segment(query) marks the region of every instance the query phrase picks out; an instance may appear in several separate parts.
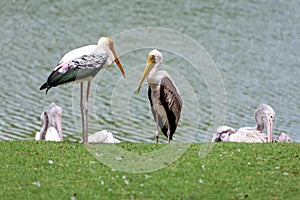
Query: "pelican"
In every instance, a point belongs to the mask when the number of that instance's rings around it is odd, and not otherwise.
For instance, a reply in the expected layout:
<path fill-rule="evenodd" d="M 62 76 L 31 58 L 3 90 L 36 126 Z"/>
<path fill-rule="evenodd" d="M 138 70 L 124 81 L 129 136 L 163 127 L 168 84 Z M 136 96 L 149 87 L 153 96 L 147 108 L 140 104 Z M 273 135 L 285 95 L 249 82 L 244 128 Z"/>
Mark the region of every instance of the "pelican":
<path fill-rule="evenodd" d="M 213 136 L 212 142 L 228 142 L 231 134 L 235 132 L 235 131 L 232 127 L 226 126 L 221 126 L 217 128 L 217 134 L 216 132 Z"/>
<path fill-rule="evenodd" d="M 88 139 L 90 143 L 120 143 L 121 141 L 115 138 L 114 138 L 112 133 L 106 130 L 101 130 L 103 131 L 99 131 L 93 134 L 88 136 Z"/>
<path fill-rule="evenodd" d="M 235 133 L 234 129 L 228 126 L 221 126 L 219 127 L 218 127 L 217 131 L 218 132 L 213 135 L 212 142 L 235 142 L 233 138 L 231 136 L 231 138 L 229 137 Z M 276 142 L 291 143 L 292 141 L 289 135 L 283 132 L 279 132 L 277 136 L 277 137 L 272 139 L 272 142 Z M 258 141 L 259 142 L 266 142 L 267 138 L 267 135 L 266 135 L 262 133 L 259 134 L 260 138 Z"/>
<path fill-rule="evenodd" d="M 257 143 L 269 142 L 273 142 L 273 128 L 275 117 L 275 113 L 272 107 L 266 104 L 261 104 L 256 110 L 254 114 L 257 125 L 256 127 L 243 127 L 237 130 L 237 132 L 233 132 L 235 131 L 230 126 L 231 131 L 226 131 L 221 134 L 221 133 L 214 139 L 217 143 L 218 141 L 233 142 L 247 142 L 252 143 L 259 142 Z M 267 135 L 263 133 L 262 132 L 264 128 L 265 124 L 267 128 Z M 221 131 L 221 127 L 219 127 L 220 129 Z M 218 131 L 217 129 L 217 133 L 218 135 Z"/>
<path fill-rule="evenodd" d="M 272 107 L 266 104 L 260 104 L 254 113 L 255 119 L 257 124 L 256 127 L 245 127 L 241 128 L 235 133 L 230 135 L 230 141 L 237 142 L 272 142 L 273 140 L 273 128 L 275 117 L 275 112 Z M 267 135 L 266 135 L 262 132 L 264 128 L 265 124 L 266 125 L 267 131 Z"/>
<path fill-rule="evenodd" d="M 279 132 L 276 139 L 275 138 L 275 142 L 280 142 L 291 143 L 292 141 L 290 137 L 287 133 L 281 132 Z"/>
<path fill-rule="evenodd" d="M 158 50 L 154 49 L 148 55 L 148 60 L 139 84 L 138 87 L 138 93 L 145 78 L 147 77 L 147 81 L 149 86 L 148 91 L 148 99 L 149 99 L 153 116 L 156 123 L 156 134 L 155 132 L 156 139 L 156 143 L 158 143 L 159 135 L 159 126 L 164 135 L 168 138 L 168 142 L 170 142 L 174 133 L 176 129 L 180 118 L 182 106 L 182 101 L 178 90 L 171 78 L 169 74 L 165 71 L 157 71 L 163 60 L 163 56 Z"/>
<path fill-rule="evenodd" d="M 35 140 L 39 140 L 56 141 L 61 141 L 63 140 L 62 131 L 62 122 L 61 118 L 62 114 L 62 109 L 54 103 L 50 104 L 49 108 L 43 111 L 41 115 L 41 124 L 42 126 L 40 132 L 36 132 Z"/>
<path fill-rule="evenodd" d="M 109 67 L 114 61 L 117 64 L 123 76 L 125 77 L 125 73 L 123 68 L 116 54 L 113 43 L 112 39 L 108 37 L 101 37 L 98 41 L 98 45 L 90 45 L 82 47 L 72 50 L 64 55 L 52 72 L 49 76 L 47 80 L 40 88 L 40 90 L 46 89 L 46 95 L 50 88 L 67 83 L 72 82 L 80 82 L 80 105 L 82 121 L 83 143 L 86 144 L 88 143 L 88 100 L 89 96 L 90 84 L 92 79 L 101 69 Z M 83 104 L 83 82 L 87 80 L 87 84 L 85 104 Z M 85 118 L 85 125 L 84 122 L 84 116 Z"/>

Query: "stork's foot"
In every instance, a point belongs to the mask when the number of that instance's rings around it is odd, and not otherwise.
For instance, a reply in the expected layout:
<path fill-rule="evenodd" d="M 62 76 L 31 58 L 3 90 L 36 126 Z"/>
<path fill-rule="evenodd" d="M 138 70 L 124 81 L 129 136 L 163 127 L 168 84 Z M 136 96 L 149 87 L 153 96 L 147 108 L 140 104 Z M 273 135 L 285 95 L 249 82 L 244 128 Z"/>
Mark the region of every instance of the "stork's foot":
<path fill-rule="evenodd" d="M 167 133 L 168 138 L 168 142 L 169 144 L 171 140 L 170 139 L 170 133 L 169 129 Z"/>
<path fill-rule="evenodd" d="M 159 137 L 159 133 L 158 130 L 155 134 L 156 138 L 156 143 L 158 143 Z"/>

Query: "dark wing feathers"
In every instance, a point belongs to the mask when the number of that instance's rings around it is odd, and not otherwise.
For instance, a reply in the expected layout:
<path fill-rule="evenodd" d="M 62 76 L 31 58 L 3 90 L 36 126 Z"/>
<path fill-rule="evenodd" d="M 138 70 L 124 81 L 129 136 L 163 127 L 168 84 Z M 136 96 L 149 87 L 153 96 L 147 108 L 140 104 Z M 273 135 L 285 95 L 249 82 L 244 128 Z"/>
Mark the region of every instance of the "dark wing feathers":
<path fill-rule="evenodd" d="M 157 118 L 156 120 L 156 113 L 153 107 L 153 103 L 151 97 L 151 93 L 152 91 L 150 86 L 149 85 L 148 92 L 148 98 L 150 102 L 152 114 L 154 118 L 154 119 L 156 123 Z M 161 116 L 158 115 L 158 125 L 161 129 L 165 136 L 167 137 L 167 130 L 169 130 L 165 127 L 162 119 Z"/>
<path fill-rule="evenodd" d="M 164 77 L 161 82 L 160 91 L 160 101 L 166 112 L 170 127 L 170 139 L 172 139 L 172 137 L 177 127 L 178 121 L 179 121 L 182 107 L 182 100 L 173 83 L 168 77 Z M 158 116 L 158 124 L 165 136 L 168 137 L 167 134 L 168 129 L 167 124 L 165 124 L 160 116 Z M 151 99 L 151 89 L 149 86 L 148 92 L 148 96 L 150 103 L 153 116 L 156 122 L 156 114 L 153 108 L 153 103 Z"/>
<path fill-rule="evenodd" d="M 59 67 L 56 67 L 55 69 L 49 76 L 46 83 L 43 84 L 40 88 L 40 90 L 45 89 L 47 88 L 47 92 L 51 87 L 53 87 L 70 82 L 72 82 L 76 80 L 81 80 L 91 76 L 94 77 L 104 65 L 107 59 L 107 53 L 102 53 L 104 54 L 84 55 L 78 58 L 72 60 L 68 63 L 62 64 L 58 64 Z"/>
<path fill-rule="evenodd" d="M 180 96 L 175 86 L 171 80 L 167 77 L 165 77 L 161 80 L 160 95 L 160 99 L 161 103 L 165 109 L 167 114 L 167 117 L 169 121 L 170 131 L 170 139 L 172 139 L 172 137 L 177 127 L 178 122 L 180 118 L 182 106 L 182 101 Z M 161 129 L 163 131 L 165 136 L 167 137 L 167 129 L 166 127 Z"/>

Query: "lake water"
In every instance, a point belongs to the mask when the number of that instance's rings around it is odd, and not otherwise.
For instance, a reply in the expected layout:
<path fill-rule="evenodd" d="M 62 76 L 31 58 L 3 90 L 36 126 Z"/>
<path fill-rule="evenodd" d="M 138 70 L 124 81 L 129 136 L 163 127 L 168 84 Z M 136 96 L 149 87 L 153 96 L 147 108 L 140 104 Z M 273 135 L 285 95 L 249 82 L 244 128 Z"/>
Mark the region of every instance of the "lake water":
<path fill-rule="evenodd" d="M 162 68 L 168 71 L 173 78 L 183 98 L 183 114 L 177 132 L 174 137 L 174 142 L 210 141 L 214 129 L 223 123 L 236 128 L 255 125 L 253 113 L 259 104 L 266 103 L 272 106 L 276 113 L 274 134 L 280 131 L 288 132 L 294 141 L 300 142 L 299 126 L 300 122 L 300 95 L 299 91 L 300 79 L 300 24 L 299 1 L 167 1 L 132 1 L 128 2 L 118 1 L 43 1 L 29 0 L 25 1 L 0 1 L 0 47 L 1 67 L 0 78 L 1 96 L 0 109 L 0 140 L 23 139 L 33 139 L 36 131 L 40 129 L 40 114 L 52 101 L 63 108 L 63 133 L 65 139 L 80 141 L 79 84 L 70 84 L 51 89 L 47 95 L 39 89 L 62 56 L 71 49 L 90 44 L 95 44 L 101 35 L 111 36 L 115 43 L 115 47 L 127 74 L 124 80 L 116 65 L 100 73 L 92 83 L 90 110 L 90 133 L 104 129 L 112 131 L 117 138 L 123 141 L 140 142 L 138 141 L 154 142 L 155 125 L 150 111 L 147 96 L 147 85 L 145 84 L 138 95 L 135 91 L 147 59 L 148 51 L 157 46 L 145 45 L 151 39 L 147 33 L 141 34 L 148 27 L 155 27 L 146 30 L 157 30 L 158 36 L 174 31 L 202 45 L 210 56 L 205 58 L 200 56 L 197 61 L 212 74 L 194 72 L 190 60 L 177 54 L 185 55 L 187 51 L 193 52 L 193 47 L 184 46 L 178 37 L 157 37 L 156 42 L 162 43 L 172 42 L 172 49 L 161 49 L 164 55 L 164 64 Z M 217 73 L 212 73 L 210 66 L 213 62 L 217 67 Z M 226 95 L 222 95 L 218 89 L 214 90 L 218 84 Z M 138 48 L 125 50 L 133 44 L 137 44 Z M 213 111 L 215 105 L 223 107 L 219 110 Z M 149 35 L 156 35 L 155 31 Z M 129 34 L 132 30 L 135 35 Z M 217 104 L 220 99 L 221 105 Z"/>

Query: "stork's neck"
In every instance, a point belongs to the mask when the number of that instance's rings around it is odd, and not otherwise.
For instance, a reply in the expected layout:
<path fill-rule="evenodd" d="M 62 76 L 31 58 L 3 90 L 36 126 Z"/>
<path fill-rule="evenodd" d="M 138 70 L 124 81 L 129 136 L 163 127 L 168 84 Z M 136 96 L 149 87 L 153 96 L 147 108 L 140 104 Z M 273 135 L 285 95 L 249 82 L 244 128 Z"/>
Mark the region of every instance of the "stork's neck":
<path fill-rule="evenodd" d="M 43 125 L 40 132 L 40 140 L 45 140 L 45 137 L 48 129 L 49 123 L 49 117 L 46 111 L 44 111 L 42 119 L 42 123 Z"/>
<path fill-rule="evenodd" d="M 155 82 L 155 83 L 157 82 L 156 79 L 157 74 L 158 70 L 159 65 L 160 67 L 161 62 L 158 62 L 158 64 L 157 62 L 149 73 L 147 77 L 147 79 L 148 83 L 153 82 L 151 83 Z"/>
<path fill-rule="evenodd" d="M 98 52 L 99 54 L 106 53 L 107 55 L 107 59 L 104 65 L 104 67 L 108 67 L 109 66 L 114 62 L 115 58 L 115 57 L 111 50 L 108 46 L 104 46 L 98 45 Z"/>

